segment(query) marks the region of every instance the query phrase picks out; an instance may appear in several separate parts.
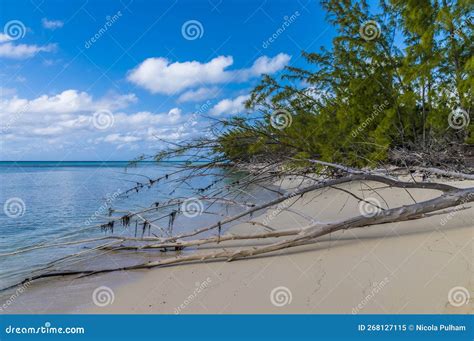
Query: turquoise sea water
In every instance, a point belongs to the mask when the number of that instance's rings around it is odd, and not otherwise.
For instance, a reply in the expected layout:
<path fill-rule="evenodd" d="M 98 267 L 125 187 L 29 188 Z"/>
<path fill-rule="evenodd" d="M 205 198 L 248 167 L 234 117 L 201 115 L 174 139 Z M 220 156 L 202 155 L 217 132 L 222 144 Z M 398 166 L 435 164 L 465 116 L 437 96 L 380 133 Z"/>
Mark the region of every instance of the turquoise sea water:
<path fill-rule="evenodd" d="M 145 187 L 137 193 L 123 194 L 129 189 L 135 186 L 137 182 L 147 182 L 148 178 L 155 178 L 170 174 L 178 169 L 180 163 L 141 163 L 135 167 L 127 168 L 128 162 L 0 162 L 0 203 L 2 207 L 0 218 L 0 254 L 9 253 L 19 249 L 40 243 L 62 242 L 104 236 L 105 232 L 95 225 L 106 222 L 110 207 L 121 212 L 112 214 L 123 215 L 125 211 L 133 211 L 148 208 L 171 197 L 188 198 L 194 194 L 185 185 L 178 187 L 172 181 L 173 175 L 149 188 Z M 16 255 L 0 256 L 0 289 L 36 274 L 36 270 L 47 266 L 52 261 L 74 253 L 83 252 L 88 256 L 80 262 L 66 260 L 62 268 L 109 268 L 141 261 L 150 254 L 132 255 L 93 253 L 82 245 L 69 245 L 69 246 L 41 249 Z M 194 229 L 221 218 L 214 214 L 203 214 L 196 217 L 178 216 L 173 225 L 173 233 L 178 233 Z M 114 234 L 124 234 L 132 236 L 142 233 L 162 235 L 163 231 L 148 230 L 144 233 L 139 226 L 137 232 L 133 225 L 125 228 L 117 224 L 114 229 Z M 216 178 L 211 176 L 191 180 L 190 187 L 204 187 Z M 229 214 L 237 208 L 231 207 L 224 207 L 214 204 L 213 211 Z M 253 200 L 266 195 L 258 192 L 245 194 Z M 167 218 L 156 222 L 166 230 L 169 222 Z M 176 208 L 170 207 L 161 212 L 162 215 Z M 214 173 L 225 172 L 216 169 Z"/>

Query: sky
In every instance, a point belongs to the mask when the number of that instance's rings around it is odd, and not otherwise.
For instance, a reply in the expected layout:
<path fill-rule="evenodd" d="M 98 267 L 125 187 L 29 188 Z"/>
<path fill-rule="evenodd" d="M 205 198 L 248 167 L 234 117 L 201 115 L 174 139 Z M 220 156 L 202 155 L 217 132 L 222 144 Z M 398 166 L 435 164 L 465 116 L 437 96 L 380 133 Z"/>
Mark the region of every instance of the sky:
<path fill-rule="evenodd" d="M 40 0 L 3 0 L 0 4 L 0 160 L 24 161 L 29 160 L 96 160 L 107 161 L 132 159 L 142 154 L 154 154 L 166 145 L 163 140 L 176 141 L 203 134 L 212 117 L 224 118 L 244 113 L 243 103 L 263 73 L 278 76 L 285 66 L 305 66 L 301 51 L 318 51 L 321 46 L 330 47 L 335 31 L 325 19 L 325 14 L 317 1 L 299 0 L 157 0 L 70 0 L 66 1 Z"/>

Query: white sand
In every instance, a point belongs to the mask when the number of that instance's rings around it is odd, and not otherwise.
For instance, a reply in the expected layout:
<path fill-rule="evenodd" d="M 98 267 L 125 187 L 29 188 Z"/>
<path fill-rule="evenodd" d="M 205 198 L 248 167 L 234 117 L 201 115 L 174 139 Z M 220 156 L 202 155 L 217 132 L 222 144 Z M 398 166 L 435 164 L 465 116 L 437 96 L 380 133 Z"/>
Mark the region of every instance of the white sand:
<path fill-rule="evenodd" d="M 415 221 L 389 224 L 339 232 L 325 238 L 321 242 L 287 250 L 268 256 L 230 262 L 217 262 L 202 264 L 192 264 L 134 272 L 142 275 L 135 280 L 123 286 L 112 285 L 115 298 L 113 304 L 103 307 L 87 304 L 81 312 L 106 313 L 340 313 L 474 313 L 474 270 L 473 265 L 474 207 L 451 214 L 443 214 Z M 331 189 L 326 191 L 306 195 L 291 207 L 299 213 L 282 212 L 269 223 L 277 228 L 294 228 L 306 225 L 305 215 L 312 216 L 319 221 L 329 221 L 360 214 L 357 201 L 343 192 Z M 359 191 L 357 195 L 376 198 L 385 206 L 384 199 L 390 207 L 413 202 L 407 192 L 401 189 L 376 190 L 383 198 L 370 191 Z M 448 294 L 453 287 L 462 287 L 468 290 L 471 298 L 467 303 L 457 307 L 449 303 Z M 417 201 L 426 200 L 440 193 L 428 190 L 409 190 Z M 233 228 L 233 233 L 259 229 L 243 223 Z M 277 306 L 271 302 L 271 291 L 279 287 L 284 287 L 276 297 Z M 355 191 L 368 187 L 359 183 L 341 186 Z M 459 187 L 474 186 L 474 182 L 450 182 Z M 367 183 L 374 189 L 381 184 Z M 228 243 L 229 248 L 235 247 L 237 243 Z M 265 219 L 264 215 L 254 219 L 261 221 Z M 272 216 L 272 209 L 265 214 Z M 279 303 L 288 303 L 278 307 Z"/>
<path fill-rule="evenodd" d="M 64 278 L 40 281 L 29 286 L 25 292 L 11 300 L 5 313 L 177 313 L 415 313 L 474 313 L 474 269 L 473 265 L 474 207 L 453 213 L 437 215 L 415 221 L 381 225 L 335 233 L 324 237 L 320 242 L 256 258 L 231 262 L 218 262 L 193 264 L 139 271 L 119 272 L 80 279 Z M 305 226 L 308 222 L 305 217 L 310 216 L 320 222 L 333 221 L 360 214 L 357 201 L 346 193 L 332 189 L 306 195 L 291 207 L 293 212 L 283 211 L 278 214 L 272 209 L 253 220 L 264 221 L 277 228 L 295 228 Z M 386 201 L 390 207 L 413 202 L 406 190 L 399 189 L 385 189 L 374 192 L 360 190 L 368 185 L 373 188 L 382 187 L 375 183 L 352 183 L 342 187 L 353 190 L 360 196 L 377 198 L 384 207 Z M 92 300 L 94 289 L 105 286 L 113 290 L 114 302 L 103 307 L 96 306 Z M 448 293 L 456 286 L 468 291 L 470 300 L 457 307 L 455 301 L 449 302 Z M 409 190 L 417 202 L 437 196 L 439 192 L 427 190 Z M 232 233 L 247 233 L 261 229 L 242 223 L 232 228 Z M 474 186 L 472 182 L 451 182 L 453 186 L 465 187 Z M 241 242 L 222 244 L 229 248 L 243 246 Z M 274 305 L 271 300 L 271 293 L 275 290 L 281 293 L 276 295 Z M 295 182 L 284 181 L 283 187 L 290 188 Z M 454 297 L 464 299 L 462 292 Z M 270 239 L 257 243 L 270 243 Z M 216 246 L 208 246 L 207 250 Z"/>

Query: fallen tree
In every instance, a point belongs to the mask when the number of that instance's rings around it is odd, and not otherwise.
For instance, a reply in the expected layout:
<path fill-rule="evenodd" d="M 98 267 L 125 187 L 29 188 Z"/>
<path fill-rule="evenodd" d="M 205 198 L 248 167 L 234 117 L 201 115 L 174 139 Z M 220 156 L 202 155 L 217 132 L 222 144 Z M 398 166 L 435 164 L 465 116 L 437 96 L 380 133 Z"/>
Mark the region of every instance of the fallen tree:
<path fill-rule="evenodd" d="M 338 178 L 321 180 L 311 185 L 299 188 L 259 205 L 247 205 L 244 211 L 194 231 L 170 237 L 129 237 L 112 235 L 96 238 L 36 245 L 9 253 L 0 254 L 0 258 L 32 251 L 39 248 L 46 248 L 106 241 L 106 243 L 94 247 L 84 253 L 101 250 L 111 252 L 147 250 L 178 251 L 206 244 L 215 244 L 219 250 L 206 252 L 192 251 L 188 254 L 181 254 L 164 259 L 160 259 L 130 266 L 92 270 L 53 270 L 64 262 L 64 260 L 74 258 L 76 254 L 56 260 L 41 270 L 39 274 L 26 279 L 21 283 L 40 279 L 63 276 L 84 276 L 117 271 L 141 269 L 182 264 L 192 262 L 201 262 L 221 260 L 232 261 L 275 252 L 319 241 L 321 237 L 338 231 L 424 218 L 430 215 L 443 213 L 443 210 L 450 209 L 474 201 L 474 187 L 462 189 L 444 183 L 404 181 L 385 175 L 375 174 L 371 172 L 347 168 L 334 164 L 325 164 L 325 166 L 337 168 L 347 174 Z M 267 231 L 242 234 L 221 234 L 222 225 L 237 221 L 256 212 L 270 208 L 288 200 L 298 200 L 307 193 L 329 188 L 333 188 L 337 185 L 362 181 L 370 181 L 380 183 L 394 188 L 411 189 L 428 189 L 443 193 L 433 199 L 393 208 L 380 209 L 373 215 L 360 215 L 339 221 L 320 223 L 313 222 L 302 228 L 278 230 L 264 224 L 250 220 L 245 222 L 251 225 L 264 227 Z M 271 239 L 270 243 L 258 246 L 241 246 L 236 250 L 226 249 L 221 243 L 238 240 L 247 241 Z M 217 229 L 217 235 L 211 237 L 194 239 L 188 238 Z M 281 209 L 289 211 L 291 203 Z M 126 245 L 128 241 L 139 245 Z M 365 200 L 353 194 L 359 201 Z M 132 217 L 139 214 L 129 214 Z"/>

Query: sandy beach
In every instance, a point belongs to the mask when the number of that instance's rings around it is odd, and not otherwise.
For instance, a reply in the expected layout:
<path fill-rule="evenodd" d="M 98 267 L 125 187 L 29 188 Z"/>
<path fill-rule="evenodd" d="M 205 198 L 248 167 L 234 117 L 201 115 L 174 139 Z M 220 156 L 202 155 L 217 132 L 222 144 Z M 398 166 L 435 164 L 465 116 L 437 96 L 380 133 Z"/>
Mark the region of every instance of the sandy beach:
<path fill-rule="evenodd" d="M 309 313 L 313 314 L 422 313 L 434 314 L 449 313 L 473 313 L 474 271 L 473 265 L 474 209 L 467 205 L 467 209 L 446 212 L 419 220 L 380 225 L 334 233 L 318 242 L 260 257 L 230 262 L 209 262 L 95 276 L 82 279 L 61 279 L 39 282 L 28 287 L 8 308 L 8 312 L 87 313 L 217 314 L 224 313 Z M 296 228 L 306 226 L 310 217 L 321 222 L 332 221 L 359 214 L 359 205 L 354 198 L 336 188 L 305 195 L 295 203 L 293 198 L 286 203 L 291 210 L 271 209 L 253 219 L 280 229 Z M 353 183 L 339 187 L 349 189 L 361 196 L 377 198 L 384 208 L 428 199 L 438 194 L 433 190 L 376 189 L 377 194 L 367 190 L 382 187 L 376 183 Z M 263 228 L 244 223 L 232 227 L 230 233 L 262 232 Z M 93 301 L 94 291 L 104 286 L 111 289 L 110 296 L 98 303 Z M 456 290 L 468 290 L 467 302 L 456 302 Z M 458 187 L 472 187 L 473 181 L 449 182 Z M 240 241 L 223 243 L 228 249 L 243 247 Z M 298 182 L 286 180 L 281 185 L 290 190 Z M 202 253 L 213 245 L 196 250 Z M 268 243 L 272 240 L 264 240 L 254 244 Z"/>
<path fill-rule="evenodd" d="M 320 242 L 281 252 L 275 255 L 248 260 L 187 265 L 146 271 L 140 279 L 117 290 L 114 303 L 108 307 L 91 309 L 86 312 L 127 313 L 353 313 L 473 313 L 473 300 L 461 307 L 452 306 L 448 301 L 448 293 L 454 287 L 460 286 L 468 289 L 471 294 L 474 290 L 474 271 L 472 262 L 474 208 L 450 214 L 437 215 L 422 220 L 376 226 L 333 234 Z M 356 200 L 337 190 L 330 190 L 325 192 L 306 195 L 291 208 L 296 212 L 282 211 L 271 220 L 272 227 L 291 228 L 307 225 L 306 216 L 312 216 L 321 221 L 335 220 L 357 214 L 359 209 Z M 377 191 L 387 202 L 390 207 L 410 200 L 408 193 L 398 189 L 386 189 Z M 434 191 L 409 191 L 417 201 L 434 196 Z M 233 228 L 233 233 L 259 229 L 243 224 Z M 270 209 L 266 214 L 257 218 L 261 221 L 275 215 Z M 198 293 L 194 292 L 203 283 L 209 283 Z M 452 183 L 458 186 L 469 186 L 468 182 Z M 229 243 L 229 247 L 239 247 L 239 243 Z M 365 185 L 352 184 L 352 190 Z M 369 187 L 376 188 L 377 184 L 370 182 Z M 271 298 L 272 290 L 274 290 L 273 304 Z M 278 302 L 278 287 L 281 295 Z"/>
<path fill-rule="evenodd" d="M 29 336 L 42 339 L 72 336 L 89 340 L 354 340 L 465 340 L 474 341 L 474 123 L 472 93 L 472 7 L 468 1 L 394 1 L 276 0 L 226 1 L 196 0 L 88 1 L 18 0 L 2 1 L 0 123 L 0 341 Z"/>

